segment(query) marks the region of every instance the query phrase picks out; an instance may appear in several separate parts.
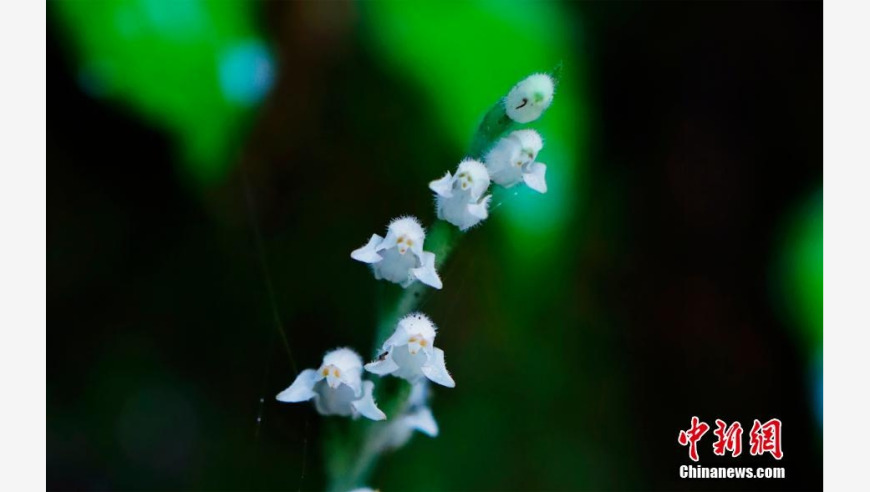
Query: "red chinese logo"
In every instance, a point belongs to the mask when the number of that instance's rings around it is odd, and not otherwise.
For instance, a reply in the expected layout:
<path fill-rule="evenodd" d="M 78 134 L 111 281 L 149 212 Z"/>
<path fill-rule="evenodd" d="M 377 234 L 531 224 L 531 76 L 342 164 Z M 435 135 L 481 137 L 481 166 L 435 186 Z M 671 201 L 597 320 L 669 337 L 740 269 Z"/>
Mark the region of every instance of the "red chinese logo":
<path fill-rule="evenodd" d="M 755 419 L 750 433 L 750 455 L 757 456 L 768 452 L 777 460 L 781 459 L 783 455 L 781 439 L 782 429 L 782 422 L 778 419 L 774 418 L 763 424 Z M 733 458 L 741 455 L 743 430 L 742 425 L 736 421 L 729 426 L 726 422 L 720 419 L 715 419 L 716 428 L 713 432 L 717 439 L 713 444 L 713 453 L 718 456 L 724 456 L 730 451 Z M 680 445 L 689 446 L 689 456 L 692 461 L 699 461 L 697 444 L 710 428 L 707 423 L 700 421 L 698 417 L 692 416 L 690 429 L 679 431 L 678 441 Z"/>
<path fill-rule="evenodd" d="M 681 430 L 679 434 L 678 441 L 682 446 L 689 445 L 689 455 L 692 460 L 697 462 L 699 459 L 697 449 L 697 442 L 711 427 L 707 424 L 699 421 L 698 417 L 692 417 L 690 430 Z"/>
<path fill-rule="evenodd" d="M 781 429 L 782 425 L 780 420 L 774 418 L 763 424 L 755 419 L 750 435 L 750 455 L 761 455 L 766 452 L 770 452 L 773 457 L 778 460 L 783 456 L 781 445 Z"/>
<path fill-rule="evenodd" d="M 713 434 L 719 439 L 713 444 L 714 454 L 720 456 L 724 456 L 727 451 L 731 451 L 732 458 L 740 455 L 742 451 L 742 444 L 741 440 L 743 431 L 741 424 L 737 422 L 732 423 L 730 427 L 726 427 L 726 422 L 717 418 L 715 422 L 717 427 Z"/>

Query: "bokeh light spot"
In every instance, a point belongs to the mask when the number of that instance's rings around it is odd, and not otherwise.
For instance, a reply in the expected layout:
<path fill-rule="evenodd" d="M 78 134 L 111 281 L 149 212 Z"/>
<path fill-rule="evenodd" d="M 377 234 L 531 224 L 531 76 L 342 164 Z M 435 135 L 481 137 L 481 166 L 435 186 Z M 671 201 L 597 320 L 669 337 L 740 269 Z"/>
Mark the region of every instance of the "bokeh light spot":
<path fill-rule="evenodd" d="M 262 100 L 268 93 L 272 86 L 274 79 L 274 67 L 272 57 L 265 45 L 260 40 L 249 40 L 233 45 L 220 56 L 219 67 L 220 86 L 224 95 L 229 102 L 245 106 L 250 106 Z"/>

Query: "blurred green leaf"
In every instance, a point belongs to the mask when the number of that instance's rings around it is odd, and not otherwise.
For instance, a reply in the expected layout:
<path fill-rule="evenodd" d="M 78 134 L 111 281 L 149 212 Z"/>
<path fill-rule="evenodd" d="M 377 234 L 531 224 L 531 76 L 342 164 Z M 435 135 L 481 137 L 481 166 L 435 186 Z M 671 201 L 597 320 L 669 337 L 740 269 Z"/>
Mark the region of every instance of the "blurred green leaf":
<path fill-rule="evenodd" d="M 75 56 L 81 87 L 93 96 L 122 103 L 154 124 L 168 129 L 179 142 L 189 174 L 202 184 L 214 183 L 226 175 L 230 160 L 227 154 L 239 140 L 248 109 L 262 98 L 271 86 L 273 71 L 270 53 L 254 28 L 254 3 L 238 0 L 203 1 L 197 0 L 75 0 L 50 3 L 50 9 L 67 35 Z"/>

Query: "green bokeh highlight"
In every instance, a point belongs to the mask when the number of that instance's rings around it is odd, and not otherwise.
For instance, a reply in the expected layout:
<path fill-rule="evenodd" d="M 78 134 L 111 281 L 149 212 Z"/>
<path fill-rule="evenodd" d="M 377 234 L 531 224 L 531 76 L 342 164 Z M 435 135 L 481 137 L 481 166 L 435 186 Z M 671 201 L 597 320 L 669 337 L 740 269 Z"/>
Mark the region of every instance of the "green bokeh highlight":
<path fill-rule="evenodd" d="M 228 97 L 221 85 L 221 65 L 236 47 L 252 43 L 261 44 L 254 23 L 255 3 L 239 0 L 200 1 L 195 0 L 75 0 L 50 3 L 50 11 L 63 29 L 72 49 L 81 85 L 91 95 L 121 103 L 157 126 L 167 129 L 178 141 L 187 174 L 200 184 L 214 184 L 226 176 L 231 160 L 228 155 L 239 140 L 251 102 Z"/>
<path fill-rule="evenodd" d="M 783 246 L 777 266 L 779 271 L 777 276 L 780 305 L 791 326 L 797 330 L 800 337 L 812 354 L 819 353 L 823 343 L 823 206 L 822 193 L 818 192 L 811 196 L 795 210 L 789 218 L 781 242 Z"/>
<path fill-rule="evenodd" d="M 483 114 L 516 83 L 531 73 L 548 71 L 561 62 L 564 66 L 563 78 L 550 109 L 537 121 L 524 126 L 537 129 L 545 139 L 545 147 L 538 159 L 548 164 L 548 193 L 543 196 L 519 186 L 515 196 L 493 205 L 493 218 L 503 220 L 513 232 L 521 235 L 521 247 L 533 242 L 537 249 L 555 243 L 559 231 L 576 211 L 579 201 L 577 183 L 581 181 L 585 163 L 581 157 L 587 131 L 586 107 L 578 96 L 582 91 L 583 61 L 576 59 L 571 35 L 577 27 L 570 24 L 561 4 L 553 2 L 510 2 L 492 1 L 456 2 L 388 0 L 362 3 L 366 29 L 370 30 L 364 38 L 372 43 L 389 69 L 406 77 L 422 88 L 433 115 L 442 125 L 458 149 L 467 149 Z"/>

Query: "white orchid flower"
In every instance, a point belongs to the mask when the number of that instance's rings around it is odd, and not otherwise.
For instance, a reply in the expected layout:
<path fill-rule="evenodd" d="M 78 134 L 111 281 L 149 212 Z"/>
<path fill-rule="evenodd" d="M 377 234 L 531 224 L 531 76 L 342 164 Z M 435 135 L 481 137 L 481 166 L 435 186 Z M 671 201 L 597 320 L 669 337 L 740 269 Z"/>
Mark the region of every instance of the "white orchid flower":
<path fill-rule="evenodd" d="M 407 287 L 416 280 L 440 290 L 443 286 L 435 267 L 435 254 L 423 250 L 425 231 L 415 217 L 402 217 L 391 221 L 385 238 L 374 233 L 366 245 L 353 251 L 350 256 L 355 260 L 370 264 L 376 279 L 384 279 Z"/>
<path fill-rule="evenodd" d="M 506 114 L 513 120 L 519 123 L 529 123 L 539 118 L 552 102 L 555 89 L 553 79 L 547 74 L 534 74 L 523 80 L 513 87 L 504 100 Z"/>
<path fill-rule="evenodd" d="M 362 381 L 361 377 L 363 365 L 361 357 L 354 351 L 348 348 L 339 348 L 325 354 L 322 364 L 318 370 L 308 369 L 301 372 L 289 387 L 277 395 L 277 400 L 284 402 L 300 402 L 314 399 L 316 410 L 323 415 L 351 416 L 356 419 L 360 415 L 373 420 L 386 420 L 386 415 L 377 407 L 373 397 L 374 382 Z"/>
<path fill-rule="evenodd" d="M 415 430 L 431 437 L 437 437 L 439 430 L 438 425 L 430 409 L 427 405 L 428 389 L 428 381 L 424 380 L 413 386 L 406 410 L 399 417 L 390 420 L 385 445 L 386 449 L 396 449 L 402 447 L 410 440 Z"/>
<path fill-rule="evenodd" d="M 386 340 L 382 348 L 382 353 L 377 360 L 365 365 L 365 369 L 375 374 L 383 376 L 389 374 L 405 379 L 414 384 L 425 378 L 447 387 L 454 387 L 455 383 L 446 368 L 443 350 L 434 346 L 436 331 L 435 325 L 423 313 L 412 313 L 401 319 L 393 335 Z"/>
<path fill-rule="evenodd" d="M 492 181 L 507 188 L 524 181 L 529 188 L 541 193 L 547 193 L 547 187 L 545 176 L 547 165 L 535 161 L 539 151 L 543 148 L 543 142 L 540 136 L 536 131 L 528 129 L 514 131 L 507 137 L 500 139 L 497 143 L 488 153 L 485 158 L 486 166 Z"/>
<path fill-rule="evenodd" d="M 471 159 L 466 159 L 459 164 L 455 176 L 448 172 L 443 178 L 431 182 L 429 188 L 436 193 L 436 208 L 438 217 L 458 227 L 464 231 L 477 224 L 488 217 L 488 205 L 492 195 L 483 196 L 490 185 L 490 178 L 484 163 Z"/>

